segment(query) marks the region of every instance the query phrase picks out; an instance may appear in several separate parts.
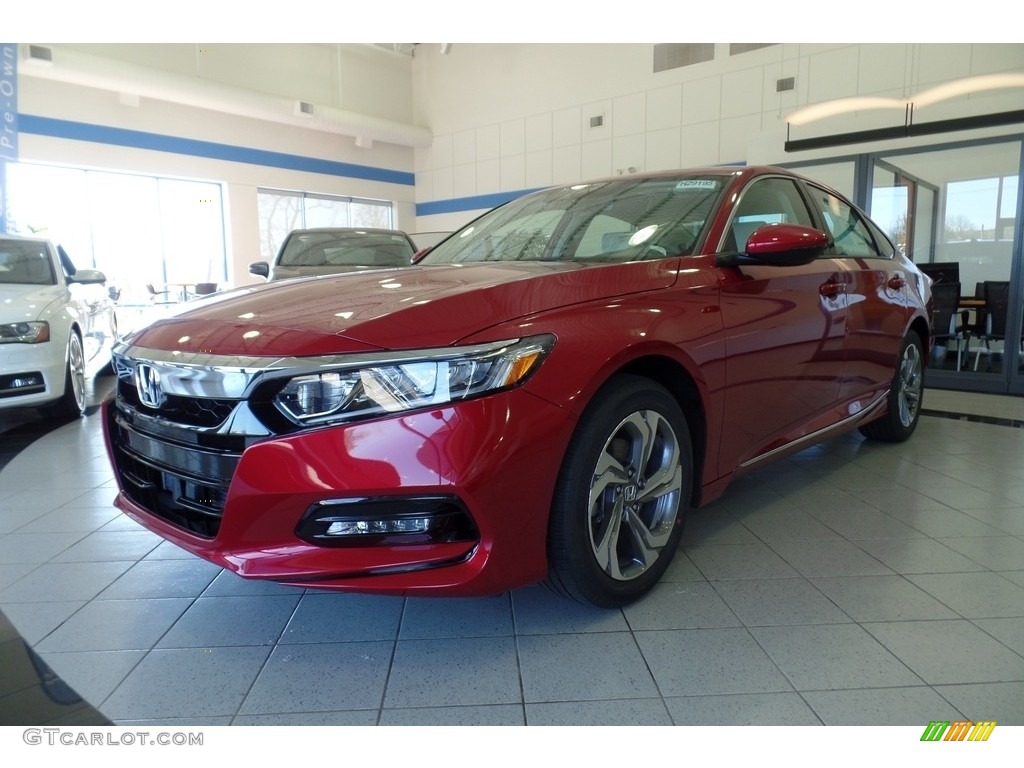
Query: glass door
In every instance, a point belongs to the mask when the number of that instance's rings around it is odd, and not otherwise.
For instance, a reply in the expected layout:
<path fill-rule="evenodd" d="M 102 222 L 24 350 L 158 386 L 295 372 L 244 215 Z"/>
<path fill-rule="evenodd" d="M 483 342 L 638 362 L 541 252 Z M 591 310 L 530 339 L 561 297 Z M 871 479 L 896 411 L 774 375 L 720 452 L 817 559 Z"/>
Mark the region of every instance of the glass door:
<path fill-rule="evenodd" d="M 1013 141 L 889 155 L 873 160 L 870 212 L 901 249 L 932 277 L 936 304 L 933 319 L 936 343 L 929 361 L 928 386 L 994 392 L 1024 391 L 1018 370 L 1021 360 L 1021 288 L 1017 274 L 1021 251 L 1017 238 L 1018 191 L 1020 184 L 1020 142 Z"/>
<path fill-rule="evenodd" d="M 872 217 L 889 235 L 900 252 L 911 257 L 918 262 L 931 261 L 934 250 L 933 234 L 937 213 L 936 208 L 938 189 L 933 185 L 879 159 L 873 166 L 871 193 L 869 209 Z"/>

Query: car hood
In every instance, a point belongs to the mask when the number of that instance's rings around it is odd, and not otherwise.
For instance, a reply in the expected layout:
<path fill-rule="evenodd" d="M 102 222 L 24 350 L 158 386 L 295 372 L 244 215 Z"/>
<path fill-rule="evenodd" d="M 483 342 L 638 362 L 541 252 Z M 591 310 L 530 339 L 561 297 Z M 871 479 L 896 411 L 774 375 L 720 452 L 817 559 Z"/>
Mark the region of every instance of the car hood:
<path fill-rule="evenodd" d="M 47 306 L 61 297 L 64 289 L 60 286 L 55 285 L 49 286 L 0 283 L 0 322 L 7 322 L 33 320 L 38 319 Z"/>
<path fill-rule="evenodd" d="M 571 263 L 503 263 L 472 265 L 419 266 L 280 282 L 228 292 L 192 302 L 187 310 L 138 331 L 127 340 L 131 345 L 157 349 L 244 356 L 294 356 L 335 354 L 386 349 L 406 349 L 448 346 L 497 324 L 568 305 L 666 287 L 675 281 L 678 268 L 677 258 L 622 264 L 585 266 Z"/>

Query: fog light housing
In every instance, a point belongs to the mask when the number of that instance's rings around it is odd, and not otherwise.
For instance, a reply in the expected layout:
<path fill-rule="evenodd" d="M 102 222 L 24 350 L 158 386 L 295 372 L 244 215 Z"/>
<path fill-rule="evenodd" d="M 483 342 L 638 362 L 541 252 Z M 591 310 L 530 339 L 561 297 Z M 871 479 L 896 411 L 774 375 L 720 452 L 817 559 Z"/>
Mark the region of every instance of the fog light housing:
<path fill-rule="evenodd" d="M 331 499 L 317 502 L 306 511 L 296 528 L 296 537 L 318 546 L 361 547 L 416 545 L 478 541 L 479 535 L 470 515 L 458 498 L 452 496 L 406 497 Z"/>
<path fill-rule="evenodd" d="M 0 376 L 0 397 L 25 395 L 45 391 L 45 382 L 40 372 L 29 372 L 12 375 Z"/>

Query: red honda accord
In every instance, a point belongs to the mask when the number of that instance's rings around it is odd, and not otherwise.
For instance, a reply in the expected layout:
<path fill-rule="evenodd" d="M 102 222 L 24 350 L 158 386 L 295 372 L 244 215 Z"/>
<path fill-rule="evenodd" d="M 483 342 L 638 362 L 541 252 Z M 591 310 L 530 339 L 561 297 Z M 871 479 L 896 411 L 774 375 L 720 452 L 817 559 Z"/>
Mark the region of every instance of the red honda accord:
<path fill-rule="evenodd" d="M 482 216 L 435 247 L 412 267 L 288 281 L 216 295 L 127 337 L 115 351 L 116 396 L 104 404 L 104 427 L 120 490 L 115 504 L 140 523 L 186 549 L 242 575 L 311 587 L 403 594 L 480 595 L 544 580 L 567 596 L 602 606 L 626 605 L 651 589 L 674 557 L 687 510 L 720 496 L 733 475 L 854 427 L 870 438 L 901 442 L 913 433 L 920 413 L 925 354 L 931 342 L 929 282 L 858 208 L 830 189 L 782 169 L 748 167 L 636 175 L 549 189 L 517 199 Z"/>

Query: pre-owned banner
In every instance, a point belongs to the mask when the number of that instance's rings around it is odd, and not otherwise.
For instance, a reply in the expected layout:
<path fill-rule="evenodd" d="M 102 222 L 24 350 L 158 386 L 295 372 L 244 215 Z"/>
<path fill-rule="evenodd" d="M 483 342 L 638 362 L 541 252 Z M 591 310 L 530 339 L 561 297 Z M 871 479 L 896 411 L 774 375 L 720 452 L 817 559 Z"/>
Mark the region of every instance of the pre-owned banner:
<path fill-rule="evenodd" d="M 6 191 L 6 161 L 0 158 L 0 234 L 4 234 L 8 232 Z"/>
<path fill-rule="evenodd" d="M 16 161 L 18 157 L 17 104 L 17 59 L 18 49 L 17 44 L 8 43 L 0 45 L 0 160 Z"/>
<path fill-rule="evenodd" d="M 0 44 L 0 233 L 6 233 L 8 229 L 6 182 L 6 162 L 18 160 L 17 101 L 17 43 Z"/>

